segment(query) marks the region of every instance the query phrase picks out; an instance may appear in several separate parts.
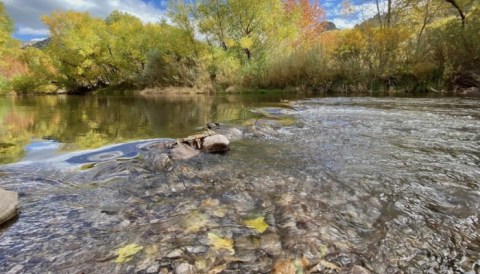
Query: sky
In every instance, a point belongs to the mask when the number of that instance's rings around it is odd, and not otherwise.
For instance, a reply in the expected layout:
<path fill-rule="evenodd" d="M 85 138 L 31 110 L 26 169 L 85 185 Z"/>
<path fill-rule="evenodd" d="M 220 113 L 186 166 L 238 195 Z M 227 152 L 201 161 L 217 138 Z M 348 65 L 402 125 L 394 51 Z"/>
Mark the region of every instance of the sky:
<path fill-rule="evenodd" d="M 130 13 L 145 22 L 158 22 L 165 17 L 168 0 L 0 0 L 3 1 L 8 13 L 15 23 L 15 28 L 14 37 L 23 41 L 40 40 L 49 36 L 47 27 L 41 22 L 41 16 L 50 14 L 56 10 L 60 10 L 64 11 L 69 10 L 88 12 L 94 16 L 104 18 L 113 11 L 117 10 Z M 325 11 L 327 20 L 334 22 L 338 28 L 350 28 L 365 19 L 372 17 L 375 12 L 375 7 L 372 0 L 350 0 L 352 13 L 346 14 L 342 11 L 342 4 L 343 0 L 319 0 L 319 3 Z"/>

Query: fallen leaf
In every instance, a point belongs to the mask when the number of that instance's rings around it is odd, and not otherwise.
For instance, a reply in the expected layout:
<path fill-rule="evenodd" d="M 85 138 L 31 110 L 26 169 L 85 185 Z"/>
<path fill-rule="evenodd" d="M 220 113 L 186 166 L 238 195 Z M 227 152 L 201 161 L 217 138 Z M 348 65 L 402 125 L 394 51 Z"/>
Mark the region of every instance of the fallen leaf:
<path fill-rule="evenodd" d="M 325 257 L 328 253 L 329 249 L 328 251 L 328 246 L 326 245 L 320 245 L 319 249 L 320 255 L 320 257 Z"/>
<path fill-rule="evenodd" d="M 204 207 L 214 207 L 219 205 L 220 203 L 218 199 L 212 199 L 208 198 L 210 199 L 206 199 L 201 202 L 201 206 Z"/>
<path fill-rule="evenodd" d="M 158 246 L 156 245 L 148 245 L 150 246 L 146 246 L 144 251 L 146 255 L 146 257 L 152 259 L 156 259 L 156 258 L 158 254 Z"/>
<path fill-rule="evenodd" d="M 308 260 L 304 257 L 300 258 L 302 259 L 297 259 L 295 260 L 296 274 L 301 274 L 305 273 L 304 270 L 305 269 L 306 269 L 309 264 Z"/>
<path fill-rule="evenodd" d="M 116 260 L 114 261 L 117 263 L 122 263 L 130 261 L 134 255 L 144 248 L 143 247 L 135 244 L 130 244 L 118 249 L 117 252 L 118 256 Z"/>
<path fill-rule="evenodd" d="M 233 248 L 233 243 L 234 243 L 232 239 L 224 238 L 220 237 L 217 235 L 213 233 L 208 233 L 208 238 L 210 243 L 214 248 L 218 250 L 222 249 L 226 249 L 232 254 L 236 253 L 235 252 Z"/>
<path fill-rule="evenodd" d="M 294 263 L 293 260 L 289 259 L 280 259 L 276 261 L 275 262 L 272 270 L 272 274 L 296 274 L 296 268 Z"/>
<path fill-rule="evenodd" d="M 333 263 L 329 262 L 325 260 L 320 260 L 319 264 L 326 268 L 338 271 L 339 269 L 340 271 L 340 267 L 339 267 Z"/>
<path fill-rule="evenodd" d="M 221 218 L 225 217 L 228 212 L 228 209 L 224 206 L 217 206 L 212 210 L 210 211 L 212 215 L 217 217 Z"/>
<path fill-rule="evenodd" d="M 183 221 L 182 226 L 184 227 L 187 232 L 197 232 L 204 226 L 209 222 L 208 217 L 201 213 L 197 211 L 194 211 L 187 215 Z"/>
<path fill-rule="evenodd" d="M 265 222 L 264 217 L 259 217 L 257 218 L 244 220 L 244 224 L 248 227 L 252 228 L 257 231 L 257 232 L 262 233 L 268 229 L 269 225 Z"/>
<path fill-rule="evenodd" d="M 306 258 L 302 258 L 300 259 L 279 259 L 275 262 L 272 270 L 272 274 L 303 274 L 305 273 L 304 269 L 308 266 L 308 262 Z"/>
<path fill-rule="evenodd" d="M 220 273 L 225 270 L 225 268 L 228 266 L 225 264 L 217 266 L 216 266 L 208 271 L 207 273 L 210 274 L 216 274 Z"/>

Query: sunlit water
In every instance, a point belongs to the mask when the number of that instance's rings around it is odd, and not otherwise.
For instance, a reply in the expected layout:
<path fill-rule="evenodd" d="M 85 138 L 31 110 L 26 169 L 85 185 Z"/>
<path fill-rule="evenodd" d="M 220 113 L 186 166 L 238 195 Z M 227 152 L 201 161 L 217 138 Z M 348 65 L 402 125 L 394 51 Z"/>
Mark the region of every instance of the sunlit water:
<path fill-rule="evenodd" d="M 21 212 L 20 217 L 0 231 L 0 273 L 15 268 L 24 273 L 151 273 L 181 272 L 187 268 L 196 273 L 268 273 L 275 266 L 292 264 L 298 271 L 351 273 L 357 265 L 376 273 L 477 273 L 480 267 L 480 109 L 478 100 L 451 98 L 422 99 L 388 98 L 317 98 L 290 102 L 290 107 L 279 107 L 278 100 L 248 106 L 241 117 L 220 119 L 228 127 L 236 126 L 244 131 L 244 137 L 231 144 L 231 150 L 225 155 L 203 154 L 187 161 L 176 161 L 168 168 L 155 170 L 151 164 L 152 143 L 168 141 L 154 138 L 175 136 L 137 136 L 143 140 L 82 152 L 60 153 L 55 144 L 48 141 L 26 147 L 31 150 L 22 162 L 0 167 L 0 187 L 20 192 Z M 116 251 L 131 243 L 143 248 L 125 262 L 117 262 Z M 245 221 L 263 217 L 269 228 L 262 232 L 247 226 Z M 230 240 L 231 247 L 218 248 L 212 241 L 211 234 Z M 260 118 L 253 129 L 246 121 L 253 117 Z M 190 125 L 190 133 L 204 122 Z"/>

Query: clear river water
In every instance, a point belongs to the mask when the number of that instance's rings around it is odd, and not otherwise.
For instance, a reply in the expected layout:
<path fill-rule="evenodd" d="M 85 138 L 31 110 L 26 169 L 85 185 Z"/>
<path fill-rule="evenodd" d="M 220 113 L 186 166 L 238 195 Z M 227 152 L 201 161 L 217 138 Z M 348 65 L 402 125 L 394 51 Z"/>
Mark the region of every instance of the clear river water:
<path fill-rule="evenodd" d="M 480 100 L 465 98 L 407 98 L 339 97 L 313 98 L 287 93 L 262 93 L 231 95 L 96 96 L 52 96 L 0 98 L 0 188 L 19 192 L 21 211 L 16 219 L 0 227 L 0 273 L 353 273 L 480 273 Z M 158 144 L 196 133 L 209 121 L 219 121 L 221 132 L 240 130 L 226 154 L 202 154 L 187 160 L 170 160 L 162 167 L 152 163 L 160 152 Z"/>

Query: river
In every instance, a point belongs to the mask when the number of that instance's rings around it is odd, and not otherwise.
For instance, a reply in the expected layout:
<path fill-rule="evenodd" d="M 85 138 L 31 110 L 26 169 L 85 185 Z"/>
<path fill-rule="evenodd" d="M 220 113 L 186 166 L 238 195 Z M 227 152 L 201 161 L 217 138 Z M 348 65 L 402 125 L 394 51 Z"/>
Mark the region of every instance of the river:
<path fill-rule="evenodd" d="M 1 147 L 0 187 L 20 193 L 21 213 L 17 219 L 0 228 L 0 272 L 27 273 L 258 273 L 479 273 L 480 267 L 480 100 L 464 98 L 403 98 L 341 97 L 313 98 L 283 93 L 237 95 L 115 96 L 0 98 Z M 234 127 L 244 132 L 226 154 L 202 154 L 191 159 L 174 161 L 164 169 L 153 168 L 148 156 L 156 153 L 154 144 L 189 135 L 199 130 L 208 121 L 219 121 L 224 131 Z"/>

